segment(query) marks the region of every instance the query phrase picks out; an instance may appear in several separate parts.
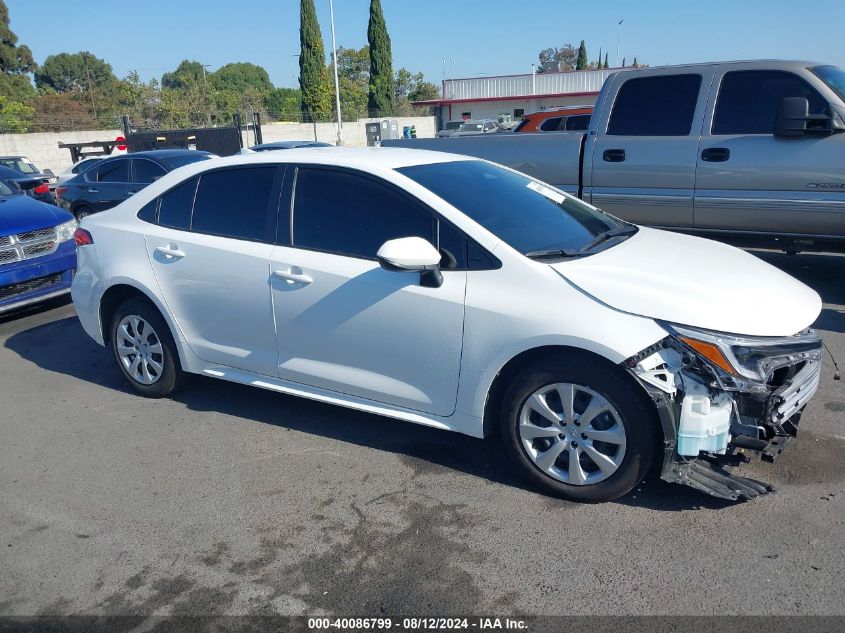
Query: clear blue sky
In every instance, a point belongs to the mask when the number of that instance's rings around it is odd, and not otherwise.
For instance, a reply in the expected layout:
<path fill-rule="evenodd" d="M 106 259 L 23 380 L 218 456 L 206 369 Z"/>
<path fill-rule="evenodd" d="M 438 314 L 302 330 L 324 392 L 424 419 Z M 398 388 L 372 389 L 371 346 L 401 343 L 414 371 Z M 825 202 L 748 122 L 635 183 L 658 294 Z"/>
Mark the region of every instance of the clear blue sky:
<path fill-rule="evenodd" d="M 394 67 L 425 72 L 426 78 L 438 84 L 442 76 L 442 59 L 447 58 L 449 76 L 455 59 L 455 77 L 529 72 L 541 48 L 586 40 L 591 61 L 597 56 L 599 47 L 610 52 L 611 66 L 615 58 L 618 20 L 622 18 L 622 56 L 653 65 L 728 59 L 769 57 L 807 59 L 845 66 L 845 4 L 840 0 L 815 0 L 806 4 L 792 0 L 652 0 L 637 2 L 614 0 L 567 2 L 560 0 L 450 0 L 381 0 L 393 46 Z M 38 63 L 52 53 L 88 50 L 111 63 L 119 78 L 136 69 L 143 79 L 158 78 L 185 58 L 198 60 L 214 69 L 229 62 L 248 61 L 264 66 L 277 86 L 297 86 L 299 0 L 86 0 L 72 3 L 65 0 L 7 0 L 13 31 L 31 48 Z M 334 0 L 338 46 L 357 47 L 366 43 L 369 0 Z M 329 0 L 315 0 L 327 52 L 330 42 Z"/>

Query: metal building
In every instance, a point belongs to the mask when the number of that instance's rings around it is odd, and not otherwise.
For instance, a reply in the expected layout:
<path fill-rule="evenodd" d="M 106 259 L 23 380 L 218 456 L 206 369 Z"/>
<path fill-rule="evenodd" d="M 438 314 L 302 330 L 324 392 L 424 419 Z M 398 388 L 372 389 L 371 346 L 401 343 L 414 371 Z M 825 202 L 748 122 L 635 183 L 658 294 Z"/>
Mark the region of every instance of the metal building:
<path fill-rule="evenodd" d="M 581 71 L 532 73 L 517 75 L 488 76 L 457 79 L 448 79 L 443 82 L 442 97 L 435 100 L 414 102 L 415 105 L 434 106 L 441 126 L 446 122 L 473 119 L 497 119 L 501 121 L 518 120 L 523 114 L 537 111 L 551 107 L 594 104 L 598 94 L 605 80 L 615 69 Z"/>

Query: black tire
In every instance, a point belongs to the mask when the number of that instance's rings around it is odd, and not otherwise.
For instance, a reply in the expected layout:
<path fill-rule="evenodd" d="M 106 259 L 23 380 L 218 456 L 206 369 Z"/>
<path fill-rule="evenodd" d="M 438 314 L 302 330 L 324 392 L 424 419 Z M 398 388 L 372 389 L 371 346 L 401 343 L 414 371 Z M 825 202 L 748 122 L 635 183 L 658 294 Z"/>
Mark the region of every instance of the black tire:
<path fill-rule="evenodd" d="M 579 354 L 564 358 L 545 360 L 523 370 L 506 390 L 503 401 L 501 422 L 502 438 L 507 452 L 520 471 L 535 485 L 547 493 L 570 500 L 584 502 L 599 502 L 612 500 L 626 494 L 646 477 L 656 456 L 659 439 L 659 420 L 656 410 L 641 388 L 610 363 L 594 357 Z M 520 436 L 520 413 L 528 398 L 545 386 L 557 383 L 569 383 L 586 387 L 603 397 L 615 408 L 625 428 L 626 443 L 624 454 L 616 471 L 605 479 L 592 484 L 576 485 L 559 480 L 541 470 L 528 454 Z"/>
<path fill-rule="evenodd" d="M 92 209 L 88 206 L 82 205 L 75 209 L 74 214 L 77 220 L 77 221 L 81 221 L 85 217 L 93 213 Z"/>
<path fill-rule="evenodd" d="M 167 324 L 157 309 L 149 300 L 141 298 L 130 298 L 120 304 L 113 313 L 111 323 L 110 342 L 115 361 L 120 371 L 135 391 L 146 397 L 153 398 L 167 397 L 178 390 L 184 382 L 186 374 L 182 371 L 173 337 Z M 118 349 L 119 328 L 122 320 L 133 315 L 138 316 L 151 325 L 162 352 L 153 356 L 154 360 L 163 367 L 152 384 L 144 384 L 132 375 L 124 364 Z"/>

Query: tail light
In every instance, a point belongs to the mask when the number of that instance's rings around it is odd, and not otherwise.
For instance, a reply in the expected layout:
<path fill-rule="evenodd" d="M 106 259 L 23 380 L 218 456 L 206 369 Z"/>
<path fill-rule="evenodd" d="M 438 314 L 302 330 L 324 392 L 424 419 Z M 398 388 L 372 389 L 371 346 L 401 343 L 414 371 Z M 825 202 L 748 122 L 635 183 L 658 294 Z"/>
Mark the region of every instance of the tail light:
<path fill-rule="evenodd" d="M 69 188 L 65 186 L 61 186 L 56 188 L 55 192 L 54 192 L 57 199 L 61 199 L 62 195 Z"/>
<path fill-rule="evenodd" d="M 93 238 L 90 232 L 86 230 L 78 227 L 74 233 L 74 239 L 77 246 L 91 245 L 94 243 Z"/>
<path fill-rule="evenodd" d="M 44 182 L 33 189 L 34 193 L 39 194 L 45 194 L 49 192 L 49 186 L 47 182 Z"/>

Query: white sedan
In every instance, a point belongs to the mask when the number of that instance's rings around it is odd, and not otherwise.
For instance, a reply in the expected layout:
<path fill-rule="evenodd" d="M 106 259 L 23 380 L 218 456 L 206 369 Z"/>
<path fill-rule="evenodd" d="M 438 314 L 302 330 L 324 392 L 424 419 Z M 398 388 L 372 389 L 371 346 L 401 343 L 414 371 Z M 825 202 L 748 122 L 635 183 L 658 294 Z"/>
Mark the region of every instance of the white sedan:
<path fill-rule="evenodd" d="M 79 265 L 71 292 L 81 323 L 93 340 L 112 348 L 116 365 L 136 391 L 151 398 L 169 396 L 187 373 L 200 374 L 480 437 L 498 434 L 517 468 L 543 490 L 569 499 L 604 501 L 627 493 L 654 468 L 665 480 L 687 484 L 716 496 L 749 499 L 767 491 L 766 484 L 723 471 L 722 462 L 740 446 L 773 458 L 796 433 L 798 420 L 819 379 L 821 342 L 809 328 L 821 310 L 816 292 L 747 253 L 719 243 L 628 224 L 542 182 L 483 160 L 418 150 L 323 148 L 268 152 L 195 163 L 166 175 L 112 210 L 86 218 L 77 232 Z"/>

